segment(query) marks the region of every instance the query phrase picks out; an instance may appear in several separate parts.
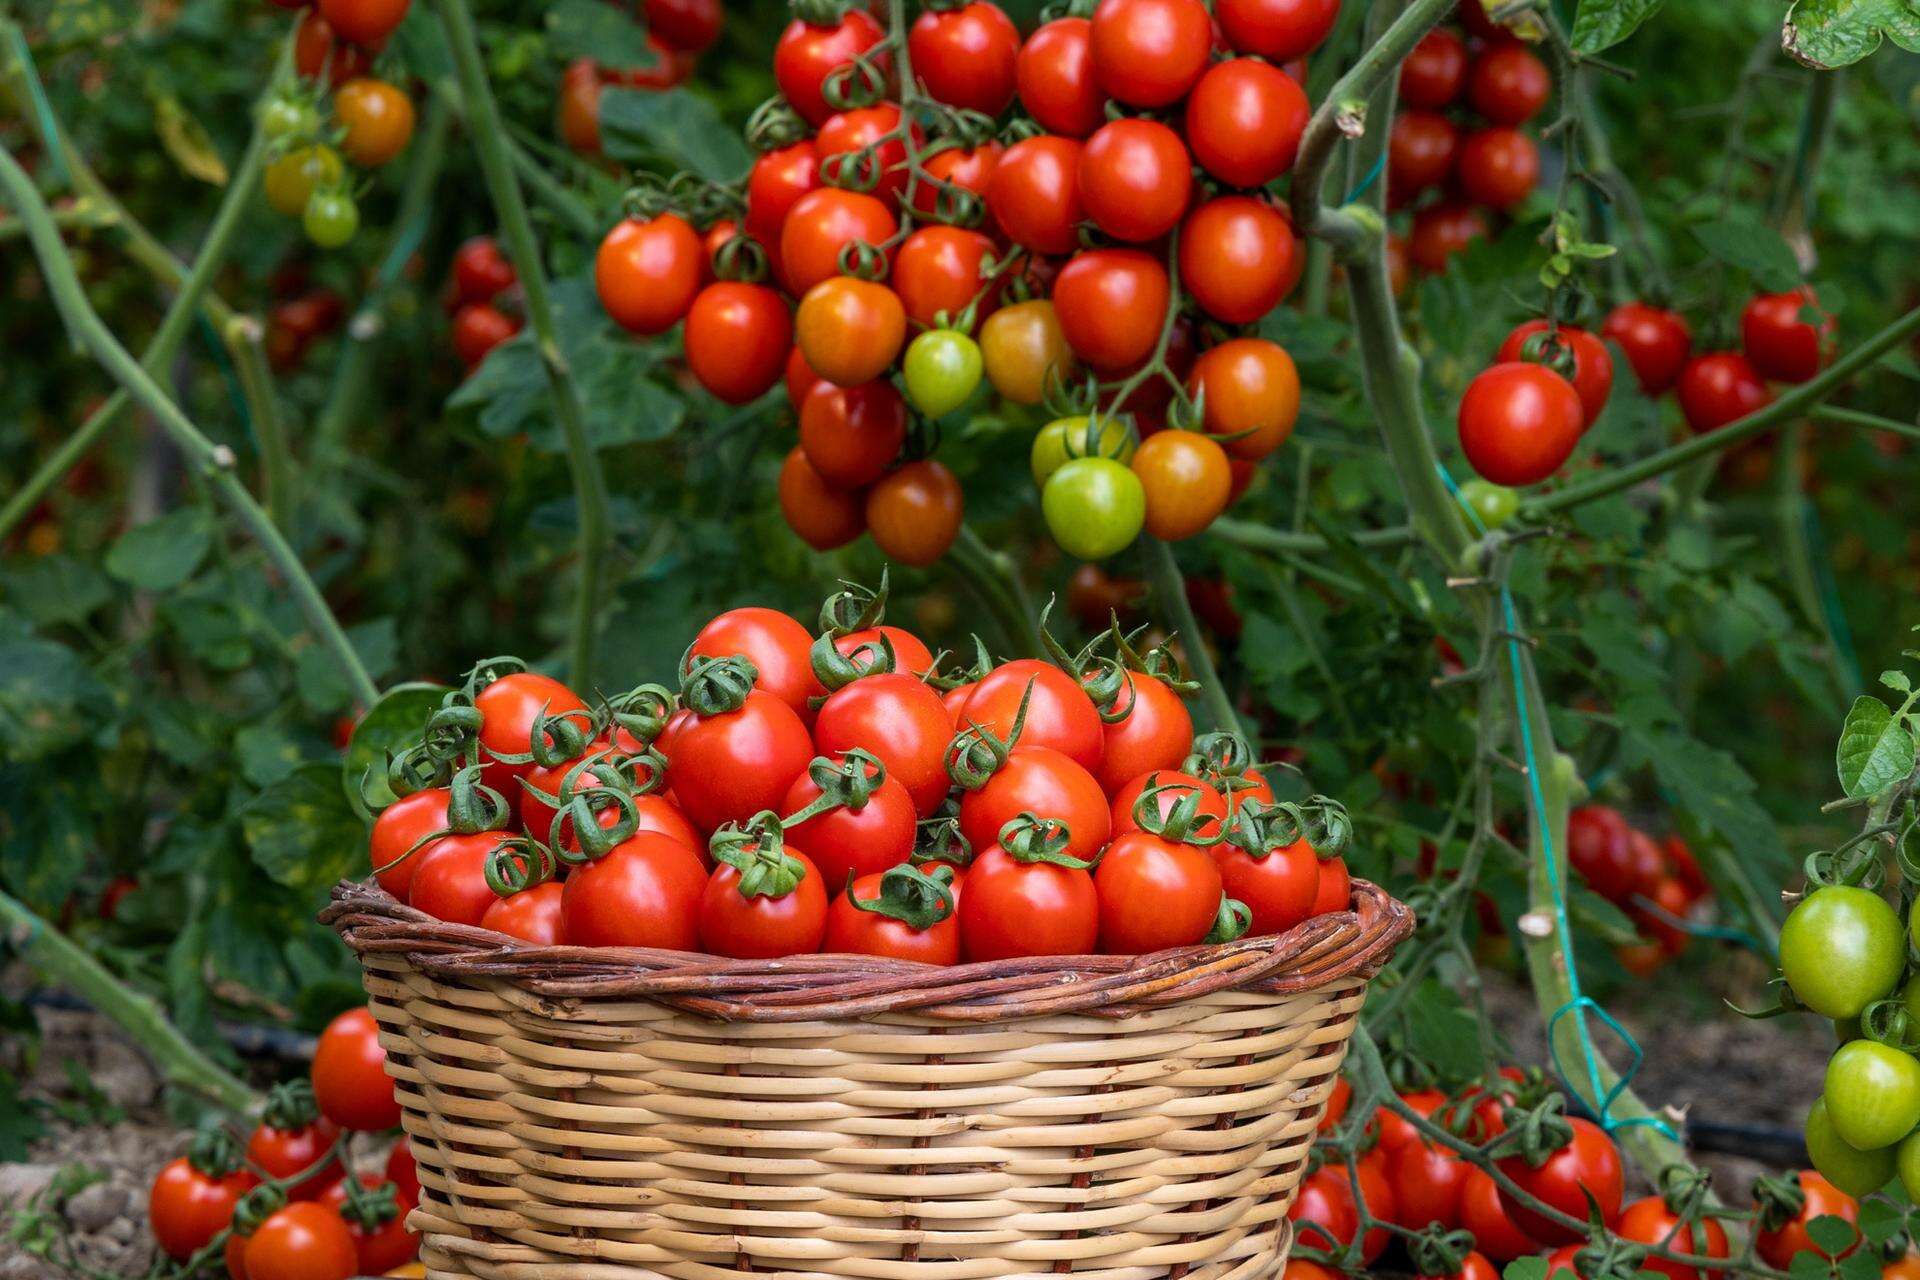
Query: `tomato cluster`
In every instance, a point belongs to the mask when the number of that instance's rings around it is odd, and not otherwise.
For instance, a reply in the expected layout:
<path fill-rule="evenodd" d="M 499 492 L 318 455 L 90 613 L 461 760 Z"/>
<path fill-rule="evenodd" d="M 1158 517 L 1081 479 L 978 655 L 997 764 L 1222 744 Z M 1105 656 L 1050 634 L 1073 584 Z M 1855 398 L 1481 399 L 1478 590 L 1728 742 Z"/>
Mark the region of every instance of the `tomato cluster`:
<path fill-rule="evenodd" d="M 757 114 L 752 136 L 762 152 L 740 190 L 706 201 L 647 199 L 601 243 L 595 279 L 609 316 L 637 335 L 655 335 L 684 322 L 686 363 L 697 380 L 722 400 L 743 404 L 784 380 L 800 433 L 780 472 L 780 502 L 790 524 L 813 547 L 831 549 L 870 531 L 883 552 L 910 565 L 937 560 L 957 533 L 964 508 L 959 481 L 933 457 L 936 421 L 967 403 L 984 381 L 1009 406 L 1046 406 L 1033 458 L 1047 524 L 1064 548 L 1088 560 L 1113 555 L 1142 531 L 1171 540 L 1200 532 L 1247 486 L 1254 463 L 1284 443 L 1299 413 L 1299 377 L 1286 350 L 1250 332 L 1294 287 L 1305 259 L 1285 212 L 1266 189 L 1290 169 L 1310 113 L 1296 61 L 1327 36 L 1337 4 L 1233 0 L 1211 16 L 1202 0 L 1102 0 L 1090 17 L 1056 17 L 1025 37 L 991 0 L 931 7 L 897 40 L 863 7 L 808 6 L 781 34 L 773 58 L 780 96 Z"/>
<path fill-rule="evenodd" d="M 407 1214 L 419 1200 L 420 1188 L 412 1156 L 404 1137 L 389 1151 L 383 1176 L 349 1175 L 340 1155 L 345 1132 L 390 1130 L 399 1124 L 400 1110 L 370 1010 L 358 1007 L 336 1016 L 317 1040 L 308 1080 L 277 1088 L 243 1146 L 221 1130 L 204 1131 L 189 1153 L 164 1165 L 151 1187 L 148 1204 L 149 1225 L 163 1253 L 181 1263 L 221 1246 L 230 1280 L 346 1280 L 348 1276 L 394 1274 L 417 1258 L 419 1237 L 405 1226 Z"/>
<path fill-rule="evenodd" d="M 454 350 L 470 375 L 494 348 L 520 331 L 524 323 L 518 307 L 517 274 L 493 237 L 481 234 L 465 241 L 454 254 L 442 300 L 451 317 L 451 339 Z"/>
<path fill-rule="evenodd" d="M 371 833 L 369 862 L 381 886 L 430 916 L 547 944 L 656 947 L 754 959 L 825 950 L 946 964 L 1034 955 L 1132 954 L 1287 929 L 1316 913 L 1346 909 L 1345 813 L 1328 800 L 1280 804 L 1236 735 L 1196 735 L 1163 651 L 1141 656 L 1116 635 L 1075 655 L 992 662 L 947 677 L 918 636 L 884 622 L 879 598 L 849 591 L 827 602 L 818 636 L 784 613 L 749 606 L 712 618 L 687 649 L 679 693 L 648 685 L 594 707 L 551 677 L 495 665 L 477 671 L 394 770 L 405 796 L 381 811 Z"/>
<path fill-rule="evenodd" d="M 308 238 L 321 248 L 338 248 L 353 239 L 361 221 L 347 164 L 368 170 L 386 165 L 406 149 L 415 127 L 415 109 L 405 90 L 372 74 L 374 63 L 388 38 L 404 18 L 411 0 L 274 0 L 282 7 L 303 9 L 295 34 L 294 61 L 302 85 L 264 104 L 261 124 L 274 150 L 261 180 L 268 205 L 286 217 L 299 219 Z"/>
<path fill-rule="evenodd" d="M 585 156 L 601 154 L 600 101 L 602 90 L 609 86 L 654 91 L 670 90 L 682 83 L 694 72 L 699 56 L 719 39 L 725 16 L 720 0 L 643 0 L 637 10 L 645 25 L 645 41 L 649 55 L 646 65 L 613 67 L 583 56 L 569 64 L 561 79 L 556 107 L 556 130 L 563 143 Z"/>
<path fill-rule="evenodd" d="M 1407 239 L 1392 242 L 1393 261 L 1431 272 L 1443 271 L 1449 258 L 1489 231 L 1489 215 L 1499 216 L 1521 204 L 1537 185 L 1540 163 L 1536 143 L 1523 129 L 1548 103 L 1554 86 L 1546 64 L 1510 31 L 1489 21 L 1477 0 L 1466 0 L 1459 9 L 1464 28 L 1438 27 L 1421 39 L 1401 66 L 1398 90 L 1400 107 L 1389 138 L 1387 173 L 1389 205 L 1414 210 Z"/>
<path fill-rule="evenodd" d="M 1615 809 L 1602 805 L 1587 805 L 1572 810 L 1567 821 L 1567 859 L 1594 891 L 1626 912 L 1639 929 L 1644 941 L 1616 947 L 1616 956 L 1629 971 L 1644 977 L 1685 951 L 1690 936 L 1682 925 L 1712 891 L 1688 844 L 1676 834 L 1658 841 L 1632 825 Z"/>

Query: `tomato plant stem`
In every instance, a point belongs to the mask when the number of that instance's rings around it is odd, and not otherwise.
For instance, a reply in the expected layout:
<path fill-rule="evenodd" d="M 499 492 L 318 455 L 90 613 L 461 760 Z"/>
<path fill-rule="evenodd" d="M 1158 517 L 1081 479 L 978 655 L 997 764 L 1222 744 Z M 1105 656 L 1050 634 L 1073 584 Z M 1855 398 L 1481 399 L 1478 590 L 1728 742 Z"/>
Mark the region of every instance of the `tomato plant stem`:
<path fill-rule="evenodd" d="M 1915 308 L 1837 360 L 1814 379 L 1794 387 L 1768 405 L 1717 430 L 1698 435 L 1633 463 L 1615 467 L 1592 479 L 1567 486 L 1555 492 L 1523 501 L 1522 514 L 1534 518 L 1610 495 L 1704 457 L 1715 454 L 1801 415 L 1832 417 L 1829 412 L 1816 409 L 1821 402 L 1920 329 L 1920 308 Z"/>
<path fill-rule="evenodd" d="M 1209 526 L 1209 532 L 1241 545 L 1257 549 L 1294 552 L 1317 552 L 1327 550 L 1329 545 L 1324 535 L 1274 528 L 1229 517 L 1222 517 Z M 1401 546 L 1412 540 L 1411 526 L 1397 525 L 1378 529 L 1356 531 L 1346 535 L 1359 546 Z"/>
<path fill-rule="evenodd" d="M 229 448 L 214 444 L 189 420 L 148 371 L 128 353 L 92 309 L 42 197 L 10 151 L 0 147 L 0 187 L 26 225 L 49 292 L 74 339 L 131 395 L 132 400 L 156 419 L 191 465 L 206 477 L 275 564 L 318 638 L 338 663 L 359 702 L 370 707 L 379 693 L 321 593 L 280 531 L 235 475 L 235 457 Z"/>
<path fill-rule="evenodd" d="M 436 0 L 436 9 L 452 55 L 466 111 L 467 133 L 473 144 L 526 301 L 527 315 L 547 376 L 555 417 L 562 429 L 577 506 L 579 567 L 571 632 L 569 671 L 575 685 L 591 685 L 603 578 L 610 540 L 607 482 L 586 429 L 585 413 L 559 340 L 544 267 L 528 212 L 507 151 L 506 131 L 489 83 L 470 14 L 464 0 Z"/>
<path fill-rule="evenodd" d="M 143 1049 L 170 1083 L 185 1088 L 234 1112 L 243 1113 L 255 1107 L 260 1099 L 247 1085 L 220 1066 L 179 1032 L 154 999 L 124 984 L 82 948 L 13 897 L 0 890 L 0 926 L 12 947 L 45 979 L 83 999 L 122 1030 Z"/>
<path fill-rule="evenodd" d="M 1007 643 L 1013 647 L 1017 656 L 1033 656 L 1040 652 L 1034 615 L 1009 559 L 1003 554 L 992 550 L 969 524 L 962 522 L 948 561 L 949 565 L 977 594 L 993 615 Z"/>
<path fill-rule="evenodd" d="M 1245 732 L 1221 680 L 1187 596 L 1184 578 L 1169 544 L 1144 532 L 1138 541 L 1146 563 L 1151 590 L 1164 624 L 1181 642 L 1189 676 L 1198 683 L 1213 729 Z"/>

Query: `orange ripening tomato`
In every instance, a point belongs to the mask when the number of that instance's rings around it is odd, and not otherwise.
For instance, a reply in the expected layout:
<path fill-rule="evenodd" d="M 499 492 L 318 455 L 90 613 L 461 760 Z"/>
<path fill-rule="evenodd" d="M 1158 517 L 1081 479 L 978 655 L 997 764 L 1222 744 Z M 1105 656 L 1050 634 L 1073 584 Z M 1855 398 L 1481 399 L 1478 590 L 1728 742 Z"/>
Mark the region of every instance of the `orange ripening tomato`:
<path fill-rule="evenodd" d="M 796 535 L 817 550 L 829 550 L 852 543 L 866 530 L 865 499 L 861 492 L 838 489 L 826 483 L 807 459 L 804 449 L 796 444 L 784 461 L 778 478 L 777 495 L 783 516 Z"/>
<path fill-rule="evenodd" d="M 371 78 L 362 77 L 350 80 L 335 91 L 333 102 L 336 117 L 345 131 L 339 147 L 349 160 L 363 167 L 374 168 L 387 164 L 405 149 L 413 133 L 415 116 L 413 104 L 406 94 L 392 84 Z"/>
<path fill-rule="evenodd" d="M 964 499 L 959 481 L 945 465 L 931 458 L 907 463 L 880 479 L 868 490 L 865 503 L 865 524 L 882 552 L 902 564 L 920 567 L 939 561 L 956 538 L 964 515 Z"/>
<path fill-rule="evenodd" d="M 1188 381 L 1190 395 L 1203 396 L 1202 415 L 1205 430 L 1226 438 L 1221 443 L 1230 458 L 1255 462 L 1279 448 L 1292 433 L 1300 408 L 1300 385 L 1296 367 L 1285 349 L 1265 338 L 1233 338 L 1201 354 Z"/>
<path fill-rule="evenodd" d="M 843 388 L 865 385 L 882 377 L 892 365 L 905 341 L 906 315 L 899 296 L 883 284 L 850 276 L 838 276 L 822 281 L 806 291 L 794 320 L 794 337 L 809 366 L 824 379 Z"/>
<path fill-rule="evenodd" d="M 646 335 L 662 332 L 686 316 L 700 290 L 704 252 L 699 235 L 689 223 L 674 214 L 663 214 L 650 219 L 626 218 L 608 233 L 597 251 L 594 270 L 596 290 L 611 319 L 631 332 Z"/>

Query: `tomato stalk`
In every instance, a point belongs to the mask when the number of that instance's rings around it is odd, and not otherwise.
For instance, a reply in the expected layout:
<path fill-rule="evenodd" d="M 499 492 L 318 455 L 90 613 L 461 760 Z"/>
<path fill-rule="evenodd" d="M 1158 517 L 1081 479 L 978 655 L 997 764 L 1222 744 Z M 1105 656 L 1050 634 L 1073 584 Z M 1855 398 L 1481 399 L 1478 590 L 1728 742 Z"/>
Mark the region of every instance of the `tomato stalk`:
<path fill-rule="evenodd" d="M 1167 543 L 1143 533 L 1138 541 L 1147 565 L 1151 589 L 1170 631 L 1181 637 L 1186 664 L 1193 680 L 1197 683 L 1211 723 L 1216 729 L 1238 731 L 1243 729 L 1205 642 L 1205 635 L 1194 614 L 1186 592 L 1185 581 L 1171 548 Z"/>
<path fill-rule="evenodd" d="M 47 133 L 39 139 L 44 150 L 59 159 L 79 197 L 110 217 L 130 256 L 163 283 L 176 287 L 176 293 L 140 360 L 147 372 L 157 376 L 173 359 L 201 313 L 210 320 L 240 369 L 252 368 L 255 376 L 242 378 L 242 391 L 250 417 L 279 439 L 277 408 L 262 366 L 247 355 L 259 353 L 259 325 L 238 315 L 210 289 L 213 278 L 225 263 L 243 214 L 251 203 L 267 160 L 267 139 L 256 122 L 246 151 L 233 173 L 191 268 L 182 265 L 166 246 L 125 210 L 78 152 L 57 120 L 34 113 L 27 116 Z M 18 525 L 113 426 L 135 399 L 124 389 L 114 391 L 0 508 L 0 539 Z M 3 78 L 15 98 L 26 102 L 39 96 L 31 65 L 18 58 L 7 64 Z M 256 121 L 259 106 L 279 91 L 291 64 L 291 40 L 287 41 L 273 76 L 255 104 Z M 18 36 L 18 26 L 0 22 L 0 33 Z M 12 224 L 31 237 L 32 231 L 23 216 Z M 24 39 L 16 39 L 13 47 L 24 48 Z M 263 453 L 270 442 L 263 435 Z"/>
<path fill-rule="evenodd" d="M 49 291 L 73 338 L 158 421 L 192 468 L 198 470 L 255 538 L 286 582 L 315 636 L 336 661 L 358 701 L 371 707 L 379 692 L 328 605 L 292 547 L 236 475 L 233 451 L 208 439 L 106 327 L 92 307 L 47 208 L 32 181 L 10 152 L 0 147 L 0 186 L 27 227 Z"/>
<path fill-rule="evenodd" d="M 466 0 L 436 0 L 435 6 L 452 55 L 467 114 L 468 129 L 526 301 L 527 316 L 546 372 L 550 400 L 564 437 L 578 512 L 578 576 L 570 640 L 569 671 L 575 685 L 591 684 L 606 558 L 611 545 L 607 485 L 598 457 L 586 430 L 585 412 L 558 337 L 544 264 L 505 140 L 505 127 L 491 90 Z"/>
<path fill-rule="evenodd" d="M 165 1079 L 233 1112 L 248 1112 L 261 1101 L 257 1093 L 206 1055 L 174 1026 L 154 999 L 119 980 L 86 951 L 5 891 L 0 889 L 0 928 L 18 953 L 45 979 L 80 997 L 132 1039 L 150 1057 Z"/>
<path fill-rule="evenodd" d="M 1036 628 L 1024 588 L 1019 581 L 1009 557 L 989 547 L 970 524 L 963 521 L 947 559 L 949 566 L 976 592 L 993 616 L 1014 656 L 1033 656 L 1037 651 Z"/>

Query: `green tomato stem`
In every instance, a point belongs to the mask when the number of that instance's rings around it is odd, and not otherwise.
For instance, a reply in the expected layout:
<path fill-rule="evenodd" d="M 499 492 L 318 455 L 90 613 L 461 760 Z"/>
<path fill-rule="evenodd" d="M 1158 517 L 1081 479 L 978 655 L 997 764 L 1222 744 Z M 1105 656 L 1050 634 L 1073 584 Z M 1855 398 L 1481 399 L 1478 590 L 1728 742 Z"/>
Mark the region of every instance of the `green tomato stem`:
<path fill-rule="evenodd" d="M 1211 727 L 1222 731 L 1245 732 L 1205 644 L 1205 636 L 1196 619 L 1186 594 L 1185 581 L 1170 547 L 1163 541 L 1143 533 L 1138 541 L 1147 567 L 1150 586 L 1165 625 L 1182 639 L 1187 668 L 1198 685 Z"/>

